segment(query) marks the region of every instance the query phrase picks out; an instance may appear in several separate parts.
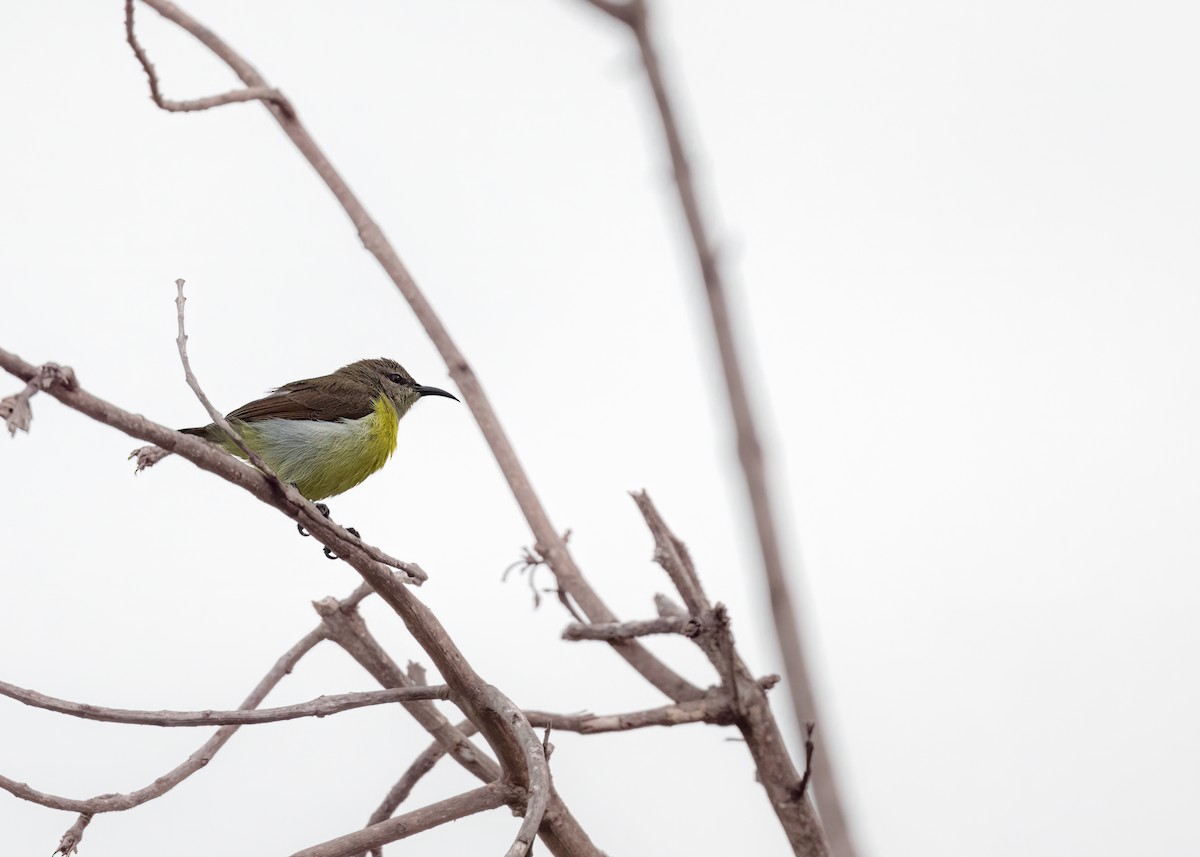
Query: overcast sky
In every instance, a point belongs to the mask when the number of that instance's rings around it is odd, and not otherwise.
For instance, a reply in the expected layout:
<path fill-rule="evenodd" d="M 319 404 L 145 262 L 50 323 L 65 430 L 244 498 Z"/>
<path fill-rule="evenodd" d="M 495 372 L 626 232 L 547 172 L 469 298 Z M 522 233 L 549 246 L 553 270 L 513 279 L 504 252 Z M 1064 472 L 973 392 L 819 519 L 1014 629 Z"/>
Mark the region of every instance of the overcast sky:
<path fill-rule="evenodd" d="M 731 282 L 823 707 L 822 746 L 834 753 L 863 853 L 883 857 L 1197 854 L 1200 744 L 1198 521 L 1200 129 L 1196 5 L 1179 2 L 658 2 L 658 26 Z M 330 4 L 193 0 L 185 6 L 277 84 L 389 235 L 478 372 L 548 508 L 590 579 L 624 619 L 652 616 L 652 593 L 668 588 L 627 490 L 645 487 L 691 550 L 712 596 L 725 602 L 753 670 L 778 670 L 704 304 L 631 40 L 581 1 Z M 187 278 L 191 361 L 212 399 L 226 411 L 276 385 L 380 354 L 400 360 L 422 384 L 449 385 L 445 367 L 330 195 L 262 108 L 251 103 L 188 116 L 158 112 L 123 37 L 121 3 L 11 3 L 0 31 L 0 345 L 32 362 L 69 363 L 87 390 L 170 426 L 206 423 L 176 361 L 173 279 Z M 249 496 L 177 459 L 136 477 L 125 455 L 139 443 L 39 396 L 30 435 L 0 439 L 0 680 L 110 707 L 234 708 L 278 656 L 317 623 L 309 601 L 352 591 L 358 577 Z M 421 593 L 483 675 L 527 708 L 615 713 L 664 701 L 604 646 L 558 640 L 566 615 L 553 602 L 534 612 L 524 582 L 498 578 L 531 538 L 465 406 L 434 398 L 404 419 L 394 462 L 333 505 L 334 517 L 431 574 Z M 358 827 L 428 738 L 398 709 L 383 707 L 241 731 L 206 769 L 154 803 L 92 822 L 82 854 L 285 854 Z M 616 855 L 789 853 L 734 731 L 696 726 L 612 736 L 558 736 L 553 768 L 561 793 L 601 848 Z M 0 699 L 0 773 L 74 798 L 139 788 L 182 761 L 209 733 L 84 723 Z M 234 78 L 192 40 L 143 8 L 139 28 L 170 98 L 230 89 Z M 390 848 L 396 854 L 500 853 L 519 823 L 502 810 L 460 822 Z M 347 655 L 327 644 L 305 659 L 267 704 L 374 687 Z M 47 855 L 73 817 L 0 796 L 0 852 Z M 377 602 L 363 610 L 396 659 L 428 660 Z M 472 785 L 464 771 L 444 762 L 411 797 L 411 809 Z M 686 643 L 651 644 L 697 683 L 714 681 L 707 664 Z"/>

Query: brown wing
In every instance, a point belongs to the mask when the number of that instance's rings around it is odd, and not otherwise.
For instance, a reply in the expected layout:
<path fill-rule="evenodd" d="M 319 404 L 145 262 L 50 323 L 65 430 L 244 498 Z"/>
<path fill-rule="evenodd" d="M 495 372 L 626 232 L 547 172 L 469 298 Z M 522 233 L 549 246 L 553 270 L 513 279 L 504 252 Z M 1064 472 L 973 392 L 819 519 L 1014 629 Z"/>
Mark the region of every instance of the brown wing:
<path fill-rule="evenodd" d="M 334 376 L 291 382 L 279 388 L 271 395 L 245 404 L 227 415 L 227 419 L 248 422 L 265 419 L 288 419 L 334 421 L 345 418 L 356 419 L 372 413 L 374 397 L 369 389 Z"/>

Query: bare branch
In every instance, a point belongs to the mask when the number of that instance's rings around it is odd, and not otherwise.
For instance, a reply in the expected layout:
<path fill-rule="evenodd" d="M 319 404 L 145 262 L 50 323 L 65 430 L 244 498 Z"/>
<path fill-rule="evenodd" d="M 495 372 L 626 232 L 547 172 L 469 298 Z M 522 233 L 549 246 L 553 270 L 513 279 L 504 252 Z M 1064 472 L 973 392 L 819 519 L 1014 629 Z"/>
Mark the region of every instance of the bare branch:
<path fill-rule="evenodd" d="M 662 567 L 678 591 L 691 615 L 700 616 L 711 609 L 711 605 L 691 565 L 690 556 L 685 562 L 686 548 L 668 529 L 645 491 L 630 492 L 655 540 L 654 561 Z M 656 596 L 656 603 L 662 613 L 664 604 L 670 603 L 665 596 Z"/>
<path fill-rule="evenodd" d="M 40 390 L 48 390 L 51 386 L 60 385 L 69 388 L 77 383 L 74 374 L 70 367 L 64 367 L 54 363 L 46 363 L 37 369 L 34 375 L 28 379 L 25 388 L 18 393 L 0 400 L 0 416 L 4 419 L 11 436 L 15 436 L 18 430 L 28 432 L 32 419 L 32 412 L 28 401 Z"/>
<path fill-rule="evenodd" d="M 692 638 L 722 678 L 722 683 L 734 712 L 734 719 L 755 761 L 759 777 L 796 855 L 825 857 L 828 847 L 821 826 L 799 787 L 800 778 L 790 758 L 764 692 L 775 683 L 770 676 L 760 681 L 754 678 L 736 651 L 727 613 L 722 604 L 706 609 L 708 602 L 681 541 L 670 531 L 647 494 L 643 492 L 633 495 L 655 538 L 655 558 L 684 592 L 690 609 L 698 612 L 704 631 Z M 673 613 L 676 607 L 662 595 L 655 599 L 661 612 Z"/>
<path fill-rule="evenodd" d="M 278 90 L 263 86 L 252 87 L 203 98 L 185 101 L 174 101 L 165 99 L 161 93 L 157 74 L 145 51 L 137 40 L 134 29 L 134 0 L 125 0 L 125 27 L 127 40 L 148 77 L 152 100 L 159 108 L 169 112 L 187 112 L 205 110 L 227 104 L 258 100 L 263 100 L 274 104 L 290 115 L 294 115 L 293 108 L 284 96 Z"/>
<path fill-rule="evenodd" d="M 605 641 L 658 634 L 678 634 L 693 638 L 701 631 L 701 623 L 694 617 L 661 617 L 656 619 L 631 621 L 619 623 L 594 623 L 586 624 L 574 623 L 567 625 L 562 634 L 562 638 L 569 641 L 592 640 L 600 640 Z"/>
<path fill-rule="evenodd" d="M 599 715 L 587 713 L 569 715 L 538 711 L 525 711 L 526 715 L 533 726 L 548 726 L 557 730 L 585 734 L 596 734 L 627 731 L 651 727 L 668 727 L 693 723 L 704 723 L 726 725 L 733 723 L 734 715 L 728 695 L 717 691 L 711 691 L 705 698 L 639 711 L 616 714 Z"/>
<path fill-rule="evenodd" d="M 291 857 L 349 857 L 432 828 L 482 811 L 499 807 L 514 800 L 520 790 L 504 782 L 496 782 L 387 820 L 297 852 Z"/>
<path fill-rule="evenodd" d="M 427 299 L 380 228 L 296 116 L 271 101 L 262 102 L 328 187 L 354 224 L 365 248 L 373 255 L 407 301 L 443 359 L 487 441 L 537 541 L 535 548 L 556 575 L 560 589 L 576 603 L 591 622 L 615 622 L 617 617 L 584 578 L 541 503 L 475 373 Z M 246 86 L 270 88 L 258 71 L 224 41 L 169 0 L 143 0 L 150 7 L 194 36 L 233 70 Z M 611 646 L 654 686 L 675 701 L 700 698 L 704 691 L 683 679 L 635 640 L 614 640 Z"/>
<path fill-rule="evenodd" d="M 78 851 L 78 846 L 82 839 L 84 830 L 92 820 L 92 815 L 87 813 L 81 813 L 60 839 L 60 843 L 53 854 L 60 854 L 64 857 L 70 857 Z"/>
<path fill-rule="evenodd" d="M 331 599 L 314 602 L 314 607 L 322 617 L 330 638 L 341 646 L 384 687 L 411 686 L 411 680 L 375 639 L 356 610 L 343 608 Z M 405 708 L 445 751 L 473 775 L 485 782 L 490 782 L 501 776 L 501 767 L 477 748 L 468 738 L 478 729 L 473 722 L 469 728 L 452 724 L 435 706 L 426 702 L 403 703 Z M 540 834 L 552 853 L 604 857 L 551 786 L 550 799 Z M 385 809 L 386 801 L 371 817 L 376 822 L 382 813 L 390 814 L 407 795 L 402 790 L 402 783 L 398 783 L 388 795 L 396 794 L 395 803 Z M 431 752 L 430 768 L 442 756 Z M 412 785 L 424 775 L 422 771 L 411 778 Z"/>
<path fill-rule="evenodd" d="M 565 714 L 526 709 L 524 713 L 531 726 L 583 734 L 597 734 L 627 731 L 651 727 L 667 727 L 701 722 L 725 726 L 733 722 L 733 710 L 726 695 L 711 690 L 705 698 L 647 710 L 616 714 L 598 715 L 589 713 Z M 413 762 L 391 789 L 368 820 L 368 827 L 389 817 L 408 796 L 416 785 L 447 753 L 447 747 L 435 739 Z M 478 730 L 470 721 L 464 720 L 454 727 L 467 739 Z M 382 850 L 373 851 L 374 857 L 382 857 Z"/>
<path fill-rule="evenodd" d="M 237 725 L 223 726 L 181 764 L 146 787 L 126 794 L 107 794 L 84 800 L 62 797 L 42 792 L 0 775 L 0 787 L 19 798 L 54 809 L 89 814 L 127 810 L 161 796 L 208 764 L 215 755 L 238 729 Z M 323 628 L 318 627 L 300 640 L 277 661 L 244 701 L 241 708 L 247 711 L 258 707 L 270 692 L 306 653 L 327 637 Z M 354 594 L 359 595 L 365 587 L 360 587 Z"/>
<path fill-rule="evenodd" d="M 248 461 L 268 477 L 281 493 L 286 491 L 285 485 L 255 450 L 250 447 L 206 395 L 191 367 L 187 351 L 188 336 L 185 327 L 185 310 L 186 298 L 184 294 L 185 279 L 179 278 L 175 280 L 177 289 L 176 305 L 177 309 L 177 348 L 185 374 L 185 381 L 196 396 L 213 422 L 242 452 Z M 127 1 L 129 31 L 132 32 L 132 0 Z"/>
<path fill-rule="evenodd" d="M 445 685 L 415 687 L 322 696 L 304 703 L 267 709 L 223 711 L 217 710 L 193 711 L 155 711 L 116 709 L 59 699 L 0 681 L 0 694 L 30 706 L 80 718 L 105 722 L 171 727 L 191 727 L 262 724 L 312 716 L 320 718 L 349 710 L 383 704 L 423 699 L 449 699 L 449 688 Z"/>
<path fill-rule="evenodd" d="M 508 699 L 496 691 L 499 705 L 512 724 L 518 735 L 525 762 L 525 799 L 524 818 L 512 845 L 504 857 L 526 857 L 530 852 L 550 803 L 552 795 L 549 767 L 543 742 L 539 739 L 525 715 Z"/>
<path fill-rule="evenodd" d="M 627 25 L 637 42 L 647 79 L 656 104 L 673 171 L 680 205 L 689 229 L 709 308 L 737 438 L 737 450 L 756 527 L 764 575 L 768 584 L 770 609 L 788 681 L 796 727 L 816 718 L 816 706 L 778 534 L 767 477 L 767 469 L 730 316 L 727 291 L 702 208 L 683 137 L 653 39 L 645 0 L 586 0 Z M 832 853 L 838 857 L 852 857 L 856 853 L 827 752 L 821 755 L 815 779 L 816 800 Z M 686 602 L 689 594 L 681 587 Z"/>
<path fill-rule="evenodd" d="M 335 552 L 341 559 L 357 569 L 367 565 L 381 579 L 396 580 L 390 569 L 395 568 L 403 572 L 402 582 L 417 584 L 428 577 L 418 565 L 397 560 L 354 537 L 343 528 L 323 516 L 314 505 L 288 485 L 283 496 L 265 474 L 244 464 L 221 449 L 199 438 L 186 435 L 124 410 L 83 390 L 75 380 L 69 383 L 54 383 L 45 391 L 67 406 L 103 423 L 176 454 L 240 487 L 304 526 L 320 542 Z M 22 380 L 30 381 L 42 371 L 0 347 L 0 367 Z"/>
<path fill-rule="evenodd" d="M 447 753 L 449 749 L 447 745 L 435 740 L 413 761 L 400 778 L 392 787 L 368 820 L 367 827 L 371 826 L 388 819 L 408 796 L 416 785 Z M 468 719 L 456 724 L 455 728 L 465 739 L 476 733 L 477 729 Z M 372 849 L 372 857 L 382 857 L 382 849 L 378 847 Z"/>

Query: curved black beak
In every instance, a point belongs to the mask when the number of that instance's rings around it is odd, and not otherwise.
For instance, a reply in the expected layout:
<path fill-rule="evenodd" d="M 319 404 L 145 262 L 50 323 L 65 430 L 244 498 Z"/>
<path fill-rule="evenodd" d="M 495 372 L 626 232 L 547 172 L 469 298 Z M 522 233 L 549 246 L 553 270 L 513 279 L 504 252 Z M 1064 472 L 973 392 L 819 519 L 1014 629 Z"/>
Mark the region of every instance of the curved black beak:
<path fill-rule="evenodd" d="M 431 386 L 417 385 L 413 388 L 423 396 L 440 396 L 450 398 L 456 401 L 459 401 L 456 396 L 442 389 Z"/>

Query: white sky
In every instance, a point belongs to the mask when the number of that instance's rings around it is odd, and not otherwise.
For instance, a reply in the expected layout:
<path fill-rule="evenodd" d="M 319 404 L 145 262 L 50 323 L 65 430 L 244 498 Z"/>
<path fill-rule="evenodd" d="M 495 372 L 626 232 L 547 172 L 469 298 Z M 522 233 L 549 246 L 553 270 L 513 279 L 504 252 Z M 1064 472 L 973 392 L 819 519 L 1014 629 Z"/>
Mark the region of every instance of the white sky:
<path fill-rule="evenodd" d="M 659 30 L 714 208 L 767 430 L 792 560 L 805 559 L 804 610 L 827 719 L 858 837 L 867 855 L 1195 855 L 1200 703 L 1194 660 L 1200 644 L 1198 390 L 1200 134 L 1193 3 L 866 3 L 660 3 Z M 195 1 L 186 6 L 278 84 L 388 233 L 477 369 L 551 512 L 592 581 L 624 618 L 647 617 L 666 580 L 649 561 L 651 541 L 625 491 L 646 486 L 694 554 L 711 594 L 731 605 L 737 636 L 757 672 L 777 670 L 703 306 L 646 92 L 627 36 L 579 2 L 310 4 Z M 0 32 L 3 121 L 0 148 L 0 344 L 30 360 L 70 363 L 88 390 L 172 426 L 205 422 L 176 362 L 172 280 L 188 279 L 191 358 L 211 398 L 227 410 L 277 384 L 381 353 L 399 359 L 422 383 L 445 384 L 446 369 L 331 197 L 259 106 L 182 116 L 156 112 L 122 34 L 120 3 L 11 4 Z M 74 700 L 139 708 L 234 707 L 279 654 L 317 623 L 309 601 L 350 592 L 357 577 L 296 535 L 292 524 L 229 486 L 175 459 L 135 479 L 125 456 L 137 443 L 39 396 L 31 435 L 0 439 L 0 678 Z M 421 592 L 484 676 L 526 707 L 607 712 L 657 705 L 663 700 L 603 646 L 558 641 L 566 617 L 554 603 L 531 613 L 527 588 L 498 578 L 530 537 L 465 407 L 433 399 L 404 420 L 395 463 L 332 505 L 336 517 L 432 575 Z M 201 774 L 140 810 L 96 818 L 82 845 L 86 854 L 283 854 L 358 827 L 427 737 L 397 710 L 379 708 L 242 731 Z M 691 727 L 608 737 L 557 736 L 553 770 L 564 797 L 602 848 L 615 855 L 788 853 L 743 747 L 724 729 Z M 188 755 L 208 733 L 83 723 L 0 700 L 0 772 L 45 790 L 80 797 L 143 786 Z M 227 90 L 233 78 L 195 43 L 142 9 L 140 30 L 171 98 Z M 495 853 L 518 823 L 496 811 L 392 847 L 401 854 Z M 267 704 L 374 686 L 346 656 L 329 646 L 310 655 Z M 0 852 L 48 854 L 72 817 L 0 796 Z M 422 658 L 395 618 L 375 603 L 365 613 L 397 659 Z M 472 785 L 448 762 L 422 783 L 409 809 Z M 696 652 L 677 640 L 653 644 L 696 682 L 714 680 Z"/>

